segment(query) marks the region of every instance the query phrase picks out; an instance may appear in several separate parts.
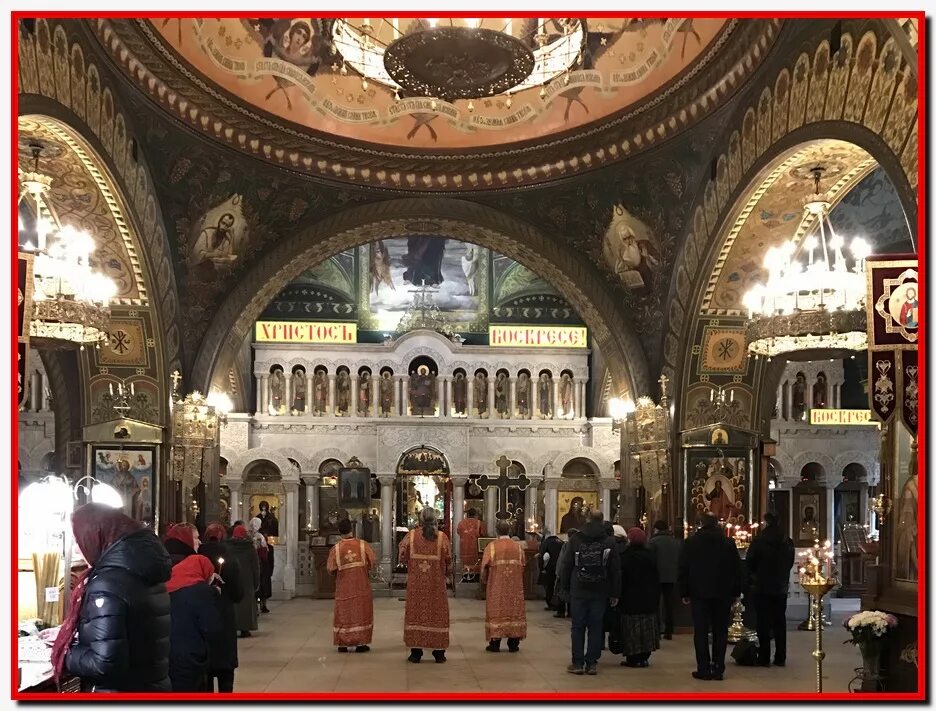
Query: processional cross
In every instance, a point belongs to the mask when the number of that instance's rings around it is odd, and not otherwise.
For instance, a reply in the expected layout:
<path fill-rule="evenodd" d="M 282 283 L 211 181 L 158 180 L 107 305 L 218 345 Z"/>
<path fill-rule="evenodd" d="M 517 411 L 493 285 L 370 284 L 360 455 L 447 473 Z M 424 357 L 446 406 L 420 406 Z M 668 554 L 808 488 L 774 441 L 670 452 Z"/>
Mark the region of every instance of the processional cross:
<path fill-rule="evenodd" d="M 497 486 L 499 493 L 498 510 L 495 515 L 499 519 L 509 519 L 511 515 L 508 510 L 509 494 L 509 489 L 513 488 L 524 491 L 533 483 L 526 475 L 522 473 L 515 477 L 508 476 L 509 467 L 514 463 L 502 454 L 495 463 L 500 473 L 496 478 L 485 475 L 479 476 L 476 481 L 479 488 L 484 491 L 493 486 Z"/>

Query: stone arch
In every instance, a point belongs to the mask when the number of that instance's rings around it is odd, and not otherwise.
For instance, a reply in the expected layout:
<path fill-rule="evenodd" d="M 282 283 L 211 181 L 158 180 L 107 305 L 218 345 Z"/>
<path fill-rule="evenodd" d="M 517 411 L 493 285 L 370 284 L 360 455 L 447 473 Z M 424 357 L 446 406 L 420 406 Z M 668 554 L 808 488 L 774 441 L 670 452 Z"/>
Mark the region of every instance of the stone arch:
<path fill-rule="evenodd" d="M 537 472 L 531 465 L 532 461 L 528 453 L 514 449 L 512 450 L 498 450 L 497 459 L 502 455 L 522 466 L 526 475 L 532 479 L 534 475 L 539 476 L 542 471 L 542 467 Z M 481 463 L 473 473 L 496 473 L 497 471 L 494 461 Z"/>
<path fill-rule="evenodd" d="M 308 466 L 302 468 L 313 475 L 317 475 L 323 462 L 334 459 L 339 461 L 346 465 L 351 458 L 353 456 L 344 450 L 337 448 L 324 448 L 326 449 L 317 450 L 311 455 L 307 459 Z M 363 463 L 365 467 L 368 464 Z"/>
<path fill-rule="evenodd" d="M 243 481 L 250 466 L 260 461 L 268 461 L 278 468 L 283 481 L 298 481 L 298 472 L 281 450 L 267 447 L 261 447 L 247 450 L 237 455 L 233 459 L 229 459 L 227 479 L 239 480 Z"/>
<path fill-rule="evenodd" d="M 860 465 L 864 470 L 865 478 L 861 480 L 864 484 L 872 479 L 877 463 L 877 458 L 866 452 L 855 450 L 849 450 L 836 455 L 834 461 L 834 476 L 841 477 L 844 470 L 849 464 L 856 463 Z"/>
<path fill-rule="evenodd" d="M 645 355 L 626 312 L 601 279 L 594 278 L 593 268 L 586 259 L 528 224 L 486 206 L 452 197 L 396 199 L 355 207 L 322 220 L 292 238 L 285 239 L 259 259 L 223 303 L 208 329 L 193 368 L 193 380 L 206 389 L 236 362 L 236 353 L 251 333 L 253 323 L 274 295 L 306 268 L 339 251 L 381 239 L 419 234 L 457 239 L 494 249 L 521 263 L 548 281 L 569 301 L 586 322 L 594 340 L 611 366 L 616 389 L 622 392 L 646 391 L 649 386 L 649 371 Z"/>
<path fill-rule="evenodd" d="M 697 357 L 706 325 L 743 332 L 743 317 L 728 318 L 729 314 L 703 313 L 701 305 L 710 294 L 710 278 L 722 257 L 729 230 L 758 188 L 757 178 L 799 144 L 833 138 L 859 146 L 883 167 L 895 185 L 908 221 L 915 227 L 917 211 L 918 147 L 918 119 L 915 68 L 903 58 L 888 28 L 880 22 L 864 23 L 846 21 L 841 50 L 832 58 L 826 34 L 818 32 L 800 55 L 750 89 L 748 104 L 742 103 L 727 126 L 713 160 L 713 176 L 696 196 L 687 236 L 677 258 L 670 287 L 668 320 L 663 346 L 664 374 L 684 374 L 677 387 L 675 422 L 682 422 L 688 406 L 683 397 L 697 368 L 690 367 L 690 358 Z M 758 428 L 765 420 L 761 394 L 762 367 L 747 368 L 757 397 L 751 404 L 749 427 Z"/>
<path fill-rule="evenodd" d="M 552 464 L 554 468 L 560 475 L 567 464 L 571 461 L 577 459 L 584 459 L 589 461 L 594 465 L 597 470 L 597 478 L 608 477 L 614 477 L 614 468 L 613 461 L 600 451 L 591 447 L 581 447 L 563 452 L 553 459 Z"/>
<path fill-rule="evenodd" d="M 798 479 L 803 468 L 810 463 L 817 463 L 822 467 L 823 473 L 821 477 L 817 479 L 816 484 L 824 486 L 828 484 L 836 476 L 835 469 L 835 464 L 833 458 L 823 452 L 810 451 L 798 453 L 793 460 L 793 467 L 790 473 Z"/>

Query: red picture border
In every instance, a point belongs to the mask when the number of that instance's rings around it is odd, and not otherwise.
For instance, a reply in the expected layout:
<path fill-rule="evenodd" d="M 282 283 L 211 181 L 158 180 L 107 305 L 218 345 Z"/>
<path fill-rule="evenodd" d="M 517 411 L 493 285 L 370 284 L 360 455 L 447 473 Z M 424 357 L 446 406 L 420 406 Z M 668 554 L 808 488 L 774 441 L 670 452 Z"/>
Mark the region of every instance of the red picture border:
<path fill-rule="evenodd" d="M 91 694 L 20 693 L 16 687 L 18 646 L 16 637 L 11 634 L 11 699 L 19 701 L 62 701 L 69 699 L 102 702 L 191 700 L 206 701 L 246 700 L 279 701 L 484 701 L 717 701 L 817 701 L 918 701 L 927 699 L 927 624 L 926 485 L 925 466 L 928 444 L 925 434 L 918 439 L 918 491 L 921 514 L 918 518 L 918 590 L 917 691 L 910 693 L 785 693 L 781 692 L 747 693 L 654 692 L 650 693 L 584 691 L 537 693 L 522 692 L 434 693 L 415 692 L 359 693 L 235 693 L 231 695 L 207 694 Z M 695 18 L 729 17 L 743 19 L 771 18 L 810 19 L 915 18 L 918 22 L 918 196 L 926 196 L 926 89 L 927 25 L 924 11 L 884 12 L 792 12 L 642 11 L 623 13 L 602 10 L 588 11 L 578 8 L 572 13 L 578 16 L 662 18 L 677 15 Z M 198 17 L 235 18 L 253 16 L 257 13 L 210 10 L 198 12 L 135 11 L 131 12 L 45 11 L 17 11 L 11 11 L 11 111 L 18 116 L 18 21 L 29 18 L 87 19 L 92 18 L 193 18 Z M 921 395 L 919 413 L 919 431 L 926 434 L 927 414 L 927 311 L 928 275 L 926 231 L 926 197 L 918 200 L 917 223 L 920 291 L 919 384 Z M 11 120 L 11 232 L 17 235 L 17 122 Z M 427 16 L 428 11 L 396 11 L 383 8 L 379 10 L 333 13 L 316 11 L 316 17 L 359 17 L 390 14 L 406 18 Z M 439 10 L 447 17 L 534 17 L 536 12 Z M 11 396 L 11 442 L 16 444 L 18 436 L 18 406 Z M 11 240 L 11 285 L 17 282 L 17 240 Z M 17 535 L 11 535 L 13 582 L 17 571 Z M 17 628 L 17 597 L 14 593 L 11 597 L 11 630 Z M 10 450 L 10 472 L 17 471 L 18 449 L 13 445 Z M 16 324 L 17 302 L 14 291 L 11 295 L 11 324 Z M 295 14 L 295 9 L 280 12 L 264 11 L 263 16 L 287 16 Z M 12 534 L 18 528 L 18 507 L 12 507 Z M 11 500 L 17 500 L 17 483 L 10 476 Z M 16 362 L 17 338 L 11 338 L 12 364 Z M 16 393 L 16 369 L 11 367 L 11 392 Z M 550 14 L 560 14 L 561 10 L 549 10 Z"/>

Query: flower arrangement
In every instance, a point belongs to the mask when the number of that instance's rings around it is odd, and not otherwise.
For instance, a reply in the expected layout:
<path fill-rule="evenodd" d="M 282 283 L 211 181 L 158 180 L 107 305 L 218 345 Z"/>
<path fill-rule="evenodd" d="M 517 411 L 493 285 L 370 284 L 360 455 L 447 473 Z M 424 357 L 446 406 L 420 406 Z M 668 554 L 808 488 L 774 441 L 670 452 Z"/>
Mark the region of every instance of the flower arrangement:
<path fill-rule="evenodd" d="M 889 631 L 897 626 L 898 622 L 894 615 L 880 611 L 860 611 L 846 620 L 844 624 L 845 628 L 851 632 L 851 639 L 844 642 L 860 646 L 868 645 L 880 641 Z"/>

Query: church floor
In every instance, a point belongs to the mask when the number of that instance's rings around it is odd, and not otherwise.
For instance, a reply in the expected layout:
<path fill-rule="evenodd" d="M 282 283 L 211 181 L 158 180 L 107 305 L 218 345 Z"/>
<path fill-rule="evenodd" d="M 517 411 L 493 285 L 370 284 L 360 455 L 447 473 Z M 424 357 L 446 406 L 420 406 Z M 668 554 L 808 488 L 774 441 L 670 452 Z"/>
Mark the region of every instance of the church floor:
<path fill-rule="evenodd" d="M 729 656 L 724 682 L 704 682 L 690 678 L 695 666 L 691 633 L 675 635 L 673 641 L 661 640 L 661 649 L 653 654 L 649 669 L 620 668 L 621 657 L 603 653 L 597 676 L 575 676 L 564 671 L 570 660 L 569 620 L 554 618 L 540 600 L 527 601 L 528 635 L 518 654 L 484 652 L 484 602 L 476 599 L 450 599 L 451 643 L 444 666 L 434 664 L 429 653 L 420 665 L 408 664 L 402 641 L 403 602 L 395 598 L 375 598 L 375 633 L 370 652 L 363 654 L 339 654 L 331 645 L 332 601 L 300 598 L 283 602 L 270 602 L 271 613 L 261 615 L 261 628 L 251 638 L 238 641 L 240 665 L 236 673 L 235 692 L 380 692 L 547 692 L 551 691 L 718 692 L 812 692 L 815 688 L 815 666 L 811 653 L 815 633 L 795 630 L 795 622 L 790 623 L 787 666 L 783 668 L 738 667 Z M 857 600 L 835 600 L 831 625 L 825 632 L 824 690 L 844 692 L 861 657 L 851 645 L 843 645 L 846 635 L 841 623 L 847 609 L 857 605 Z"/>

